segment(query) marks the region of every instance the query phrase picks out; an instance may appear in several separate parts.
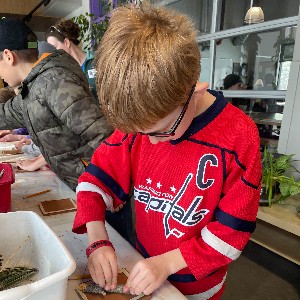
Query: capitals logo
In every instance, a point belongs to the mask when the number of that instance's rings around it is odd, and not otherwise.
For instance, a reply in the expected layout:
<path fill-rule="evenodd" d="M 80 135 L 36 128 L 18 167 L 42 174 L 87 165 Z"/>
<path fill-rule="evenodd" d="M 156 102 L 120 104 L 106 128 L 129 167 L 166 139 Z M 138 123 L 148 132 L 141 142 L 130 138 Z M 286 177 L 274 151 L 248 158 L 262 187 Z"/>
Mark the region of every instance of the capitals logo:
<path fill-rule="evenodd" d="M 201 209 L 197 210 L 201 203 L 203 198 L 202 196 L 196 196 L 190 204 L 186 211 L 179 203 L 186 191 L 194 175 L 190 172 L 184 181 L 177 194 L 174 196 L 168 193 L 162 193 L 149 186 L 139 185 L 139 187 L 134 189 L 134 197 L 136 201 L 145 204 L 145 212 L 150 210 L 162 213 L 164 214 L 163 221 L 166 239 L 171 235 L 179 238 L 185 234 L 176 228 L 170 228 L 169 221 L 171 218 L 184 226 L 193 226 L 200 222 L 210 211 L 207 209 Z M 214 167 L 218 167 L 218 160 L 216 156 L 212 154 L 206 154 L 200 158 L 197 171 L 196 182 L 199 189 L 207 189 L 214 183 L 214 179 L 209 179 L 204 182 L 206 168 L 208 165 Z M 176 191 L 175 187 L 170 187 L 172 193 Z M 147 184 L 151 184 L 152 180 L 148 177 Z M 161 185 L 159 181 L 156 186 L 160 189 Z"/>

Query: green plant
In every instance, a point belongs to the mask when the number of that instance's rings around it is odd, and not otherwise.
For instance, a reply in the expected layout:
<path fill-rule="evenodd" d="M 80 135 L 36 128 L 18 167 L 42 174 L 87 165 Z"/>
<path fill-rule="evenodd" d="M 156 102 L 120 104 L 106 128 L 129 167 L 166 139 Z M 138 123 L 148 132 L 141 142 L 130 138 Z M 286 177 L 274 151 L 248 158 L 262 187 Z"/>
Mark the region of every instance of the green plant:
<path fill-rule="evenodd" d="M 107 29 L 111 13 L 111 10 L 120 5 L 128 3 L 135 3 L 135 0 L 116 0 L 112 1 L 106 0 L 98 0 L 99 6 L 102 12 L 103 17 L 98 17 L 94 14 L 86 12 L 70 19 L 80 26 L 80 40 L 82 41 L 84 46 L 84 50 L 88 50 L 95 51 L 97 48 L 103 36 Z"/>
<path fill-rule="evenodd" d="M 107 28 L 109 20 L 109 15 L 106 15 L 100 19 L 96 15 L 89 13 L 86 12 L 85 14 L 81 14 L 78 16 L 72 18 L 72 19 L 75 23 L 79 25 L 80 29 L 80 39 L 83 43 L 84 47 L 84 50 L 90 50 L 94 51 L 96 49 L 100 42 Z"/>
<path fill-rule="evenodd" d="M 281 155 L 277 153 L 271 153 L 265 147 L 262 162 L 263 169 L 262 176 L 262 182 L 265 186 L 269 204 L 271 207 L 273 195 L 275 191 L 276 183 L 278 183 L 280 192 L 279 199 L 279 203 L 285 200 L 289 197 L 300 193 L 300 180 L 295 180 L 293 176 L 289 173 L 296 172 L 300 173 L 293 165 L 294 159 L 293 160 L 294 154 L 286 155 Z"/>

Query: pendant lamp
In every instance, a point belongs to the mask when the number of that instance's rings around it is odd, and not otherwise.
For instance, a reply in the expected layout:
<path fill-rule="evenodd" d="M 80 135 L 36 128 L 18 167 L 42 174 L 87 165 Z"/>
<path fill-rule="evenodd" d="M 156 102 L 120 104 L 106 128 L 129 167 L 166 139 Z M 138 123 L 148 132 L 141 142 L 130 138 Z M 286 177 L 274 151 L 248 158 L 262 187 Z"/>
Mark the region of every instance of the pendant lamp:
<path fill-rule="evenodd" d="M 244 22 L 250 25 L 251 24 L 255 24 L 259 23 L 264 22 L 264 15 L 263 11 L 259 5 L 259 1 L 255 1 L 255 3 L 252 2 L 250 9 L 247 11 Z"/>

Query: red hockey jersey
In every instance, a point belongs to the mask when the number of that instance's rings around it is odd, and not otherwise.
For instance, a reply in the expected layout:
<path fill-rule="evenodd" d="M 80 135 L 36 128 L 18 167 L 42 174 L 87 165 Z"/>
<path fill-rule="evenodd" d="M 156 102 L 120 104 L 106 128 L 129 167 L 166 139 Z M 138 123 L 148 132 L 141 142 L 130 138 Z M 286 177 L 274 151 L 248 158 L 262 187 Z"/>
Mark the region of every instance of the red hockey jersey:
<path fill-rule="evenodd" d="M 73 232 L 86 233 L 85 223 L 92 221 L 105 219 L 105 210 L 118 206 L 125 201 L 129 201 L 129 193 L 133 184 L 136 216 L 137 247 L 144 257 L 156 256 L 179 247 L 188 267 L 167 278 L 184 294 L 199 294 L 199 299 L 214 299 L 218 298 L 224 286 L 228 264 L 239 256 L 254 229 L 260 195 L 261 165 L 258 130 L 254 122 L 239 109 L 227 102 L 221 93 L 210 91 L 216 97 L 216 101 L 203 113 L 195 118 L 186 132 L 180 139 L 151 145 L 148 137 L 140 134 L 130 135 L 116 131 L 95 152 L 91 163 L 79 180 L 77 191 L 77 203 L 78 209 L 74 223 Z"/>

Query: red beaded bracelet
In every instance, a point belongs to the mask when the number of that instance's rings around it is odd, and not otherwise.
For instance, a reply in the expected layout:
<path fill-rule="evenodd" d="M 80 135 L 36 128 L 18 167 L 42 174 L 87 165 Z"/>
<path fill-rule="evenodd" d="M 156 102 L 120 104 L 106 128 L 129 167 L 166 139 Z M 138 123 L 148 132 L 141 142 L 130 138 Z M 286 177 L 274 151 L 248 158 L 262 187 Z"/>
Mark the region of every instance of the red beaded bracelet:
<path fill-rule="evenodd" d="M 86 252 L 87 257 L 89 257 L 93 251 L 94 252 L 97 249 L 104 246 L 109 246 L 113 248 L 115 250 L 111 242 L 107 240 L 98 240 L 100 241 L 96 241 L 91 244 L 87 247 Z"/>

